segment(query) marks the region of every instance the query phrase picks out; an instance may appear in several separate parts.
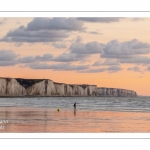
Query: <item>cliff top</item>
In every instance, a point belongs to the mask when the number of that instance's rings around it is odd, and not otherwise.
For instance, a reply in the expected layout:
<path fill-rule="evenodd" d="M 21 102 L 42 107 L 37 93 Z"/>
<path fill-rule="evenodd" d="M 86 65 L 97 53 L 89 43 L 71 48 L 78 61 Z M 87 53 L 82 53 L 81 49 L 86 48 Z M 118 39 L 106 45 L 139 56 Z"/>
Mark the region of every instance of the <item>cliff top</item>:
<path fill-rule="evenodd" d="M 41 79 L 32 79 L 18 78 L 14 78 L 4 77 L 0 77 L 2 79 L 10 80 L 11 79 L 16 79 L 19 83 L 21 85 L 26 88 L 28 88 L 28 87 L 40 82 L 44 80 L 48 80 L 52 81 L 53 80 L 48 79 L 43 79 L 45 78 Z M 96 86 L 97 88 L 97 85 L 82 84 L 70 84 L 55 82 L 53 81 L 53 83 L 56 84 L 63 84 L 67 85 L 72 86 L 78 85 L 84 88 L 86 88 L 86 86 Z"/>
<path fill-rule="evenodd" d="M 117 89 L 129 91 L 135 92 L 136 91 L 125 89 L 120 88 L 116 88 L 104 87 L 98 87 L 97 89 L 105 88 L 106 89 Z"/>

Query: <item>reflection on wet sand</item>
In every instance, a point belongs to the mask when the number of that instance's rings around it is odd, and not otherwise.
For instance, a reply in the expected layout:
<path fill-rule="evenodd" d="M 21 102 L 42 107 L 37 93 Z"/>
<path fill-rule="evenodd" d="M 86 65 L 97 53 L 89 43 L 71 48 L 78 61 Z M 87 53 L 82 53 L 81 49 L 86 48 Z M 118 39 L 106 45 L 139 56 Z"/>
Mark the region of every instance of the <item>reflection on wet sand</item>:
<path fill-rule="evenodd" d="M 142 112 L 122 112 L 96 111 L 66 110 L 62 110 L 58 111 L 53 109 L 43 108 L 25 108 L 5 107 L 1 107 L 0 110 L 0 126 L 4 126 L 4 128 L 0 128 L 0 132 L 77 132 L 75 133 L 84 132 L 150 132 L 150 113 Z M 7 124 L 5 120 L 9 120 Z"/>
<path fill-rule="evenodd" d="M 76 116 L 76 109 L 74 109 L 74 116 Z"/>

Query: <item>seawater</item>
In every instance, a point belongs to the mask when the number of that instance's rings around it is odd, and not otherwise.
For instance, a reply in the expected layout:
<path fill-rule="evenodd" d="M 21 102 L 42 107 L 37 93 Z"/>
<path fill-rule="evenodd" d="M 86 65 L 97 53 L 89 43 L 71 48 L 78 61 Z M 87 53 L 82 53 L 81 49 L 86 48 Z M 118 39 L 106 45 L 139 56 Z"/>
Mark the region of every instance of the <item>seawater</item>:
<path fill-rule="evenodd" d="M 67 109 L 71 110 L 73 109 L 73 105 L 76 101 L 77 105 L 77 110 L 83 110 L 102 111 L 122 111 L 141 112 L 150 112 L 150 97 L 24 97 L 20 98 L 0 98 L 0 107 L 17 107 L 42 108 Z"/>

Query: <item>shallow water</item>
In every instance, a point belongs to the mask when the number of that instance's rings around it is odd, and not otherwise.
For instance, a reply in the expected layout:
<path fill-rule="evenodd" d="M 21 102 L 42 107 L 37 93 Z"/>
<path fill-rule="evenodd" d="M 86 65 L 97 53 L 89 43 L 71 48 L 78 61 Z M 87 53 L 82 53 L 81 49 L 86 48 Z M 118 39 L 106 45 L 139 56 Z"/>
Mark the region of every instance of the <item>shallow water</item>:
<path fill-rule="evenodd" d="M 14 133 L 19 132 L 30 132 L 28 133 L 34 132 L 38 133 L 39 132 L 50 132 L 72 133 L 93 132 L 123 132 L 127 133 L 132 132 L 150 132 L 150 113 L 148 112 L 127 112 L 105 111 L 98 111 L 76 110 L 78 111 L 70 110 L 64 110 L 62 109 L 58 112 L 57 110 L 49 108 L 24 108 L 8 107 L 4 107 L 0 109 L 0 116 L 1 120 L 0 127 L 0 132 L 10 132 Z"/>
<path fill-rule="evenodd" d="M 25 107 L 32 108 L 30 107 L 37 108 L 52 108 L 56 109 L 58 108 L 63 109 L 72 110 L 74 102 L 78 103 L 77 104 L 77 109 L 79 110 L 83 110 L 102 111 L 127 111 L 146 112 L 150 112 L 150 97 L 35 97 L 33 98 L 0 98 L 0 107 Z"/>
<path fill-rule="evenodd" d="M 150 97 L 133 97 L 135 98 L 121 97 L 39 97 L 29 98 L 0 98 L 0 132 L 13 132 L 11 133 L 20 132 L 64 132 L 62 133 L 70 132 L 74 132 L 78 133 L 85 132 L 150 132 Z M 77 110 L 74 112 L 73 105 L 75 101 L 77 104 Z M 60 111 L 57 111 L 58 107 Z"/>

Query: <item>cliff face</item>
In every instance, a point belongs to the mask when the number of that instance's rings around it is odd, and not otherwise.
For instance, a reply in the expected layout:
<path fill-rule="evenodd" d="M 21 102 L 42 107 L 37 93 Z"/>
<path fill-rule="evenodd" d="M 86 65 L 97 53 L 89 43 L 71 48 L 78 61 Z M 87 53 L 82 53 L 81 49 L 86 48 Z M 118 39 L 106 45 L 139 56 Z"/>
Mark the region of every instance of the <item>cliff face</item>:
<path fill-rule="evenodd" d="M 95 85 L 89 85 L 83 84 L 85 85 L 68 84 L 60 83 L 56 83 L 51 80 L 43 79 L 22 79 L 0 78 L 0 96 L 137 96 L 136 93 L 136 92 L 128 90 L 111 88 L 97 88 L 97 86 Z"/>
<path fill-rule="evenodd" d="M 0 95 L 4 96 L 5 94 L 6 96 L 6 88 L 7 84 L 6 83 L 6 79 L 1 79 L 0 77 Z"/>
<path fill-rule="evenodd" d="M 133 91 L 129 90 L 122 89 L 110 88 L 97 88 L 97 93 L 96 91 L 98 97 L 99 96 L 113 96 L 128 97 L 133 97 L 137 96 L 137 93 Z"/>
<path fill-rule="evenodd" d="M 44 96 L 45 94 L 45 81 L 44 80 L 38 83 L 36 83 L 31 86 L 30 86 L 26 89 L 27 93 L 27 95 L 39 95 Z"/>
<path fill-rule="evenodd" d="M 11 79 L 7 78 L 7 79 L 0 78 L 0 95 L 3 96 L 21 96 L 26 95 L 26 91 L 25 88 L 20 85 L 15 79 Z"/>

